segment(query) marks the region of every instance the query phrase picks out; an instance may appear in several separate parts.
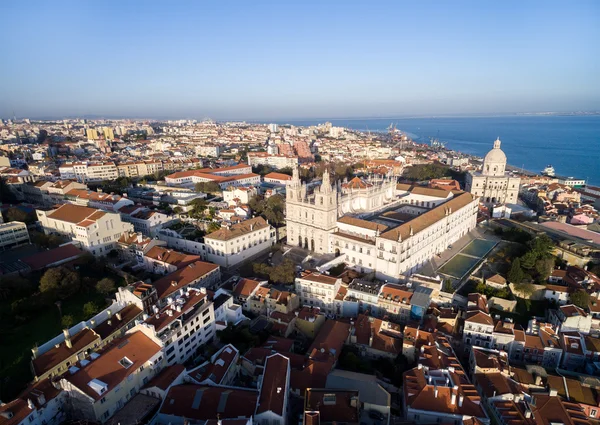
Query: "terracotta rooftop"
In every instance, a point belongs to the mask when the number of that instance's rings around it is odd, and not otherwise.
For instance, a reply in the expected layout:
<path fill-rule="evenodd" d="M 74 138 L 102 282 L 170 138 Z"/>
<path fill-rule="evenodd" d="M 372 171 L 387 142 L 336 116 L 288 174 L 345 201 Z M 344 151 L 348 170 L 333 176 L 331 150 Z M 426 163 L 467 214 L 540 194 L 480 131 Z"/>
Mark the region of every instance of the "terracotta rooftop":
<path fill-rule="evenodd" d="M 305 391 L 305 403 L 304 412 L 319 412 L 320 423 L 359 423 L 359 412 L 360 404 L 358 391 L 350 390 L 316 389 L 310 388 Z"/>
<path fill-rule="evenodd" d="M 162 371 L 150 380 L 143 388 L 150 388 L 155 387 L 160 389 L 164 391 L 185 371 L 185 366 L 181 364 L 176 364 L 169 366 L 165 367 Z"/>
<path fill-rule="evenodd" d="M 72 348 L 69 348 L 64 341 L 58 344 L 58 347 L 54 347 L 32 360 L 34 371 L 37 377 L 61 363 L 95 341 L 99 344 L 100 342 L 100 337 L 96 332 L 88 328 L 85 328 L 70 337 L 72 346 Z"/>
<path fill-rule="evenodd" d="M 259 394 L 254 390 L 233 389 L 225 387 L 210 387 L 201 385 L 185 384 L 172 387 L 167 394 L 160 410 L 160 414 L 182 417 L 194 420 L 204 420 L 249 418 L 254 414 Z"/>
<path fill-rule="evenodd" d="M 389 240 L 398 241 L 400 237 L 403 240 L 407 239 L 411 233 L 416 234 L 443 219 L 449 211 L 455 212 L 468 205 L 473 202 L 473 195 L 467 192 L 463 192 L 455 196 L 452 199 L 429 210 L 407 222 L 382 234 L 381 237 Z M 431 191 L 436 189 L 427 189 Z M 449 192 L 441 191 L 445 193 Z"/>
<path fill-rule="evenodd" d="M 270 227 L 270 226 L 263 217 L 258 217 L 240 222 L 233 225 L 228 228 L 222 228 L 205 236 L 205 240 L 210 239 L 226 241 L 240 237 L 252 232 Z M 268 234 L 267 237 L 271 237 Z"/>
<path fill-rule="evenodd" d="M 189 371 L 187 374 L 200 383 L 208 379 L 218 386 L 222 381 L 239 352 L 233 345 L 228 344 L 219 351 L 213 361 L 208 362 L 196 368 Z"/>
<path fill-rule="evenodd" d="M 301 279 L 313 282 L 322 283 L 331 285 L 335 285 L 337 281 L 337 278 L 315 272 L 309 272 L 305 274 L 304 274 L 300 277 Z"/>
<path fill-rule="evenodd" d="M 86 220 L 93 222 L 107 213 L 93 208 L 70 204 L 64 204 L 47 216 L 50 218 L 56 220 L 63 221 L 75 224 L 78 224 Z"/>
<path fill-rule="evenodd" d="M 162 299 L 200 279 L 212 272 L 219 269 L 219 265 L 201 261 L 196 261 L 195 263 L 189 264 L 183 268 L 167 275 L 154 282 L 153 285 L 156 289 L 159 299 Z"/>
<path fill-rule="evenodd" d="M 40 252 L 25 258 L 21 260 L 28 265 L 33 270 L 40 270 L 47 267 L 51 267 L 53 265 L 75 259 L 85 254 L 83 251 L 73 244 L 69 243 L 59 247 L 45 251 Z"/>
<path fill-rule="evenodd" d="M 201 259 L 198 255 L 191 255 L 183 253 L 170 249 L 159 246 L 153 246 L 145 255 L 146 257 L 172 265 L 179 269 L 197 261 Z"/>
<path fill-rule="evenodd" d="M 133 304 L 125 306 L 121 311 L 115 313 L 108 319 L 94 327 L 94 331 L 103 339 L 107 338 L 115 332 L 123 328 L 143 313 L 143 311 Z"/>
<path fill-rule="evenodd" d="M 353 226 L 375 231 L 378 230 L 382 232 L 388 229 L 388 226 L 382 224 L 353 217 L 349 216 L 343 216 L 337 220 L 340 223 L 347 224 Z"/>
<path fill-rule="evenodd" d="M 98 357 L 73 374 L 67 374 L 63 377 L 94 400 L 99 400 L 104 394 L 113 389 L 121 382 L 136 371 L 155 355 L 161 351 L 161 347 L 142 332 L 139 331 L 117 339 L 110 345 L 100 352 Z M 91 386 L 92 381 L 99 385 L 105 384 L 105 391 L 98 391 Z M 128 366 L 122 365 L 124 359 Z"/>
<path fill-rule="evenodd" d="M 264 413 L 270 411 L 278 415 L 282 416 L 284 412 L 286 397 L 288 390 L 288 376 L 287 372 L 290 367 L 290 361 L 285 357 L 277 353 L 267 358 L 262 381 L 256 414 Z"/>

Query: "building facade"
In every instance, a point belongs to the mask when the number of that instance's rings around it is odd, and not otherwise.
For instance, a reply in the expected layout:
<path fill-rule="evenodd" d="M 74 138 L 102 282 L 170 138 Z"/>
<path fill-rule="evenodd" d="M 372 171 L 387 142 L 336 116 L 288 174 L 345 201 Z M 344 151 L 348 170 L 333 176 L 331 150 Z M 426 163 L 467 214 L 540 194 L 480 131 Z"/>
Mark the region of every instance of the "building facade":
<path fill-rule="evenodd" d="M 520 178 L 506 172 L 507 159 L 505 153 L 500 149 L 501 142 L 498 138 L 494 143 L 493 149 L 485 156 L 481 172 L 472 172 L 467 174 L 466 179 L 466 190 L 480 199 L 482 203 L 488 206 L 492 206 L 507 203 L 516 203 L 517 201 L 520 183 Z"/>

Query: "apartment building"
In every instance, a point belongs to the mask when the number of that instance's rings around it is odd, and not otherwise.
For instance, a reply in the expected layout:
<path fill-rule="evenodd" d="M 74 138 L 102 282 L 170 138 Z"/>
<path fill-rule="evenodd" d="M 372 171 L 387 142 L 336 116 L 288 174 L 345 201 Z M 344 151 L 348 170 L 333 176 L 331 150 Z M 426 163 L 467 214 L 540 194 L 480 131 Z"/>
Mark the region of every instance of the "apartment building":
<path fill-rule="evenodd" d="M 164 366 L 164 357 L 161 341 L 142 331 L 135 331 L 117 340 L 100 352 L 94 353 L 87 359 L 81 360 L 70 368 L 69 373 L 65 374 L 59 381 L 60 385 L 68 394 L 69 402 L 65 404 L 65 409 L 76 418 L 97 422 L 104 423 L 118 411 L 146 385 Z"/>
<path fill-rule="evenodd" d="M 205 288 L 198 289 L 189 287 L 181 289 L 170 295 L 164 308 L 155 307 L 152 315 L 141 326 L 147 326 L 152 329 L 154 335 L 162 341 L 167 365 L 178 363 L 183 363 L 195 354 L 197 350 L 213 338 L 216 331 L 213 304 L 207 297 Z"/>
<path fill-rule="evenodd" d="M 250 259 L 259 254 L 269 249 L 275 242 L 275 230 L 263 217 L 256 217 L 239 223 L 227 226 L 205 236 L 204 241 L 206 248 L 206 258 L 207 260 L 225 267 L 231 267 Z"/>
<path fill-rule="evenodd" d="M 122 235 L 133 230 L 133 225 L 121 221 L 121 215 L 87 207 L 69 204 L 65 204 L 54 210 L 36 210 L 37 215 L 45 234 L 60 234 L 80 243 L 81 247 L 96 256 L 104 256 L 117 247 L 117 243 Z"/>
<path fill-rule="evenodd" d="M 59 388 L 56 388 L 48 378 L 31 385 L 15 399 L 9 402 L 0 404 L 0 423 L 3 425 L 59 425 L 67 419 L 63 408 L 67 394 Z"/>
<path fill-rule="evenodd" d="M 129 201 L 131 203 L 127 206 L 121 207 L 119 210 L 122 220 L 133 225 L 135 231 L 140 232 L 147 236 L 154 237 L 160 229 L 178 220 L 174 217 L 157 211 L 151 210 L 149 208 L 133 205 L 133 202 Z"/>
<path fill-rule="evenodd" d="M 297 156 L 290 156 L 282 154 L 276 154 L 264 152 L 248 152 L 248 162 L 250 166 L 255 167 L 259 165 L 269 166 L 275 169 L 288 168 L 293 168 L 298 166 L 299 161 Z"/>
<path fill-rule="evenodd" d="M 259 395 L 254 420 L 259 425 L 270 425 L 274 424 L 287 425 L 289 396 L 290 368 L 290 360 L 277 352 L 266 359 L 263 375 L 259 382 Z"/>
<path fill-rule="evenodd" d="M 67 328 L 63 331 L 64 337 L 63 341 L 58 342 L 54 345 L 45 349 L 36 347 L 32 349 L 33 356 L 31 362 L 31 370 L 36 382 L 62 375 L 73 365 L 78 361 L 85 359 L 89 352 L 93 351 L 101 345 L 101 337 L 92 329 L 85 327 L 72 336 Z"/>
<path fill-rule="evenodd" d="M 248 204 L 251 199 L 258 194 L 258 190 L 254 186 L 246 187 L 241 187 L 231 186 L 223 191 L 223 200 L 231 206 L 241 204 Z"/>
<path fill-rule="evenodd" d="M 190 287 L 216 289 L 221 282 L 220 268 L 218 265 L 201 261 L 197 261 L 168 274 L 152 283 L 157 293 L 159 303 L 161 307 L 168 303 L 168 297 L 182 289 Z"/>
<path fill-rule="evenodd" d="M 14 221 L 12 222 L 4 223 L 0 224 L 0 250 L 3 251 L 24 244 L 29 244 L 30 240 L 26 223 Z"/>
<path fill-rule="evenodd" d="M 92 191 L 86 188 L 84 189 L 72 189 L 64 194 L 64 201 L 60 203 L 66 202 L 78 205 L 101 209 L 106 211 L 115 212 L 124 207 L 130 205 L 134 205 L 133 201 L 119 195 L 105 193 Z"/>
<path fill-rule="evenodd" d="M 312 273 L 308 272 L 295 279 L 295 291 L 300 297 L 300 302 L 302 306 L 318 307 L 323 312 L 327 314 L 341 314 L 341 311 L 337 311 L 334 307 L 334 300 L 341 286 L 341 279 L 340 279 L 314 272 Z"/>
<path fill-rule="evenodd" d="M 435 369 L 420 364 L 415 368 L 404 373 L 403 388 L 404 395 L 402 400 L 405 419 L 418 424 L 426 424 L 446 422 L 462 425 L 475 423 L 490 424 L 490 420 L 481 403 L 481 398 L 475 387 L 465 379 L 460 379 L 460 375 L 456 374 L 454 367 Z"/>
<path fill-rule="evenodd" d="M 113 180 L 119 177 L 119 172 L 115 163 L 113 162 L 68 162 L 59 166 L 59 172 L 62 179 L 74 179 L 80 182 L 95 182 L 107 180 Z"/>
<path fill-rule="evenodd" d="M 186 254 L 159 246 L 155 246 L 146 253 L 143 258 L 144 268 L 149 272 L 156 274 L 165 274 L 173 272 L 190 264 L 200 260 L 200 256 Z"/>

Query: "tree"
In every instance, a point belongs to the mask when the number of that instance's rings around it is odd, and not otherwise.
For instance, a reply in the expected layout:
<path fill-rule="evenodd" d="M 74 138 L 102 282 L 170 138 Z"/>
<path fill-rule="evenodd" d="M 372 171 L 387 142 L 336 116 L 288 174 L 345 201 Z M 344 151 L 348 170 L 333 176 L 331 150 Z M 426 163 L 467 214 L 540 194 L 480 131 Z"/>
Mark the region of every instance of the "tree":
<path fill-rule="evenodd" d="M 104 278 L 99 281 L 98 282 L 95 287 L 97 291 L 98 292 L 104 295 L 110 295 L 114 293 L 116 289 L 115 283 L 112 279 L 108 278 Z"/>
<path fill-rule="evenodd" d="M 40 280 L 40 291 L 43 293 L 51 293 L 55 296 L 61 299 L 67 298 L 77 292 L 80 287 L 80 281 L 79 274 L 76 272 L 61 266 L 49 269 L 46 271 Z"/>
<path fill-rule="evenodd" d="M 536 261 L 535 268 L 538 274 L 539 281 L 543 281 L 547 280 L 550 275 L 551 274 L 555 264 L 555 259 L 553 257 L 540 259 Z"/>
<path fill-rule="evenodd" d="M 67 329 L 71 327 L 74 323 L 75 321 L 72 315 L 66 315 L 62 317 L 61 322 L 63 328 Z"/>
<path fill-rule="evenodd" d="M 15 221 L 24 222 L 28 223 L 33 221 L 30 214 L 27 213 L 20 208 L 12 207 L 10 208 L 9 208 L 6 215 L 7 215 L 7 221 L 10 222 Z"/>
<path fill-rule="evenodd" d="M 260 195 L 255 195 L 250 199 L 248 204 L 252 211 L 256 214 L 261 215 L 264 210 L 265 206 L 264 201 L 264 197 Z"/>
<path fill-rule="evenodd" d="M 524 273 L 521 267 L 521 263 L 520 258 L 517 258 L 513 260 L 512 264 L 507 276 L 509 281 L 510 282 L 516 284 L 521 283 L 524 277 Z"/>
<path fill-rule="evenodd" d="M 583 309 L 587 309 L 589 306 L 590 300 L 590 296 L 587 292 L 583 290 L 579 290 L 570 295 L 570 301 L 575 305 Z"/>
<path fill-rule="evenodd" d="M 95 303 L 91 301 L 83 305 L 83 313 L 86 318 L 92 317 L 93 316 L 97 313 L 99 309 Z"/>
<path fill-rule="evenodd" d="M 195 185 L 195 191 L 198 192 L 208 193 L 213 194 L 217 194 L 221 193 L 221 189 L 218 183 L 211 181 L 207 182 L 200 182 Z"/>
<path fill-rule="evenodd" d="M 217 222 L 211 221 L 207 226 L 207 233 L 209 233 L 209 234 L 218 230 L 221 229 L 221 225 Z"/>
<path fill-rule="evenodd" d="M 181 207 L 177 206 L 173 208 L 173 212 L 178 215 L 183 213 L 183 209 Z"/>
<path fill-rule="evenodd" d="M 535 289 L 534 285 L 530 283 L 526 282 L 524 283 L 515 283 L 514 286 L 516 291 L 520 293 L 526 297 L 528 297 L 532 295 Z"/>

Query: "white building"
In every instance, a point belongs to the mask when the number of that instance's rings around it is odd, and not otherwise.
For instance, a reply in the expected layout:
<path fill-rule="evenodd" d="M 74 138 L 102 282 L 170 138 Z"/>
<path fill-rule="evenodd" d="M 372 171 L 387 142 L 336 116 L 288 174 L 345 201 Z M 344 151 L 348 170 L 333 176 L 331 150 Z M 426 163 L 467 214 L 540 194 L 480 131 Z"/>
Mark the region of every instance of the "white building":
<path fill-rule="evenodd" d="M 133 231 L 133 225 L 121 221 L 121 215 L 87 207 L 69 204 L 65 204 L 58 208 L 50 211 L 36 210 L 37 215 L 45 234 L 58 234 L 66 236 L 75 241 L 80 242 L 82 248 L 97 256 L 107 255 L 111 250 L 117 247 L 117 242 L 123 233 Z"/>
<path fill-rule="evenodd" d="M 336 278 L 318 273 L 309 273 L 295 279 L 295 291 L 300 297 L 300 302 L 302 306 L 319 307 L 324 312 L 330 314 L 336 314 L 334 306 L 334 300 L 340 289 L 341 284 L 341 280 Z"/>
<path fill-rule="evenodd" d="M 376 272 L 377 279 L 397 281 L 401 274 L 415 272 L 435 255 L 440 253 L 476 226 L 477 202 L 467 193 L 398 185 L 391 179 L 376 180 L 355 178 L 332 189 L 328 173 L 324 172 L 322 185 L 314 190 L 314 194 L 308 195 L 306 186 L 301 184 L 296 170 L 287 190 L 286 215 L 288 243 L 321 253 L 333 253 L 344 256 L 342 260 L 365 272 Z"/>
<path fill-rule="evenodd" d="M 155 306 L 152 316 L 148 317 L 142 325 L 151 328 L 155 336 L 164 343 L 164 353 L 167 365 L 178 363 L 183 363 L 196 353 L 196 351 L 214 337 L 216 331 L 213 304 L 207 297 L 205 288 L 195 289 L 197 288 L 188 287 L 171 294 L 167 300 L 167 306 L 160 310 Z"/>
<path fill-rule="evenodd" d="M 251 186 L 245 187 L 239 187 L 231 186 L 223 191 L 223 200 L 231 206 L 239 204 L 248 204 L 251 198 L 257 195 L 258 191 L 255 187 Z"/>
<path fill-rule="evenodd" d="M 501 142 L 498 138 L 494 143 L 493 149 L 485 156 L 481 172 L 471 172 L 466 175 L 466 191 L 472 193 L 481 200 L 482 203 L 488 206 L 507 203 L 517 203 L 520 182 L 520 178 L 506 172 L 507 159 L 505 154 L 500 148 Z"/>
<path fill-rule="evenodd" d="M 68 373 L 64 374 L 60 381 L 60 386 L 67 392 L 69 401 L 63 406 L 72 416 L 81 420 L 85 419 L 96 422 L 104 423 L 118 411 L 146 385 L 152 377 L 159 373 L 164 364 L 164 355 L 161 342 L 144 331 L 140 331 L 136 328 L 106 349 L 98 353 L 92 353 L 89 358 L 81 360 L 71 366 Z"/>
<path fill-rule="evenodd" d="M 257 217 L 228 226 L 209 234 L 204 237 L 204 242 L 206 249 L 206 259 L 223 267 L 231 267 L 250 259 L 259 254 L 269 249 L 275 242 L 275 231 L 263 217 Z"/>
<path fill-rule="evenodd" d="M 22 222 L 13 221 L 11 222 L 0 224 L 0 250 L 4 250 L 8 249 L 24 244 L 30 243 L 30 240 L 26 224 Z"/>
<path fill-rule="evenodd" d="M 119 170 L 114 162 L 67 162 L 59 167 L 61 179 L 74 179 L 81 182 L 111 180 L 116 179 L 119 175 Z"/>
<path fill-rule="evenodd" d="M 281 154 L 270 154 L 267 152 L 248 152 L 248 164 L 254 167 L 260 165 L 269 166 L 276 169 L 287 168 L 294 168 L 298 166 L 299 162 L 297 156 L 289 156 Z"/>
<path fill-rule="evenodd" d="M 133 225 L 135 231 L 143 234 L 147 236 L 154 237 L 159 230 L 177 220 L 175 217 L 156 211 L 151 210 L 145 207 L 131 205 L 120 208 L 119 210 L 122 220 Z"/>

